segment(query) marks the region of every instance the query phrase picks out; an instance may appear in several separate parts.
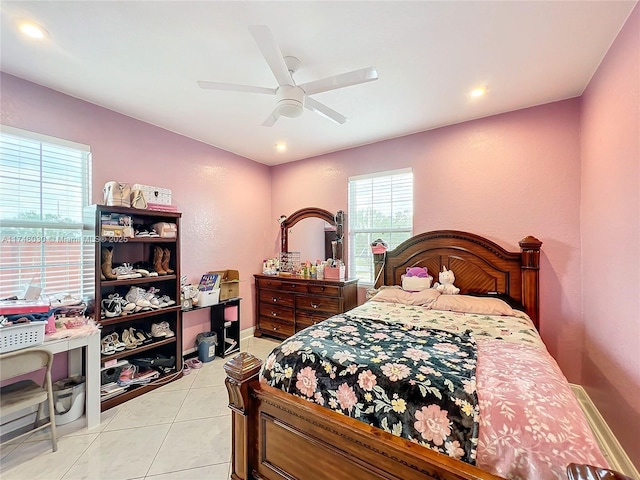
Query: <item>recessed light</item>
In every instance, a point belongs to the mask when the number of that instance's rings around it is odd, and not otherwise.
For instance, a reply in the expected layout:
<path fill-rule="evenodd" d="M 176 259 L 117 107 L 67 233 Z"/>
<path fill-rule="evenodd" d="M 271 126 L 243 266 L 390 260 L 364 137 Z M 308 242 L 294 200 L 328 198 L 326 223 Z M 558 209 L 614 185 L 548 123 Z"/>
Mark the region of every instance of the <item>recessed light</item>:
<path fill-rule="evenodd" d="M 471 91 L 470 95 L 473 97 L 478 97 L 483 96 L 486 92 L 487 89 L 484 87 L 479 87 L 481 88 L 477 88 Z"/>
<path fill-rule="evenodd" d="M 24 22 L 20 24 L 19 28 L 22 33 L 32 38 L 39 39 L 43 39 L 46 35 L 46 30 L 42 27 L 32 22 Z"/>
<path fill-rule="evenodd" d="M 279 143 L 275 144 L 275 147 L 278 152 L 283 152 L 287 150 L 287 146 L 286 143 Z"/>

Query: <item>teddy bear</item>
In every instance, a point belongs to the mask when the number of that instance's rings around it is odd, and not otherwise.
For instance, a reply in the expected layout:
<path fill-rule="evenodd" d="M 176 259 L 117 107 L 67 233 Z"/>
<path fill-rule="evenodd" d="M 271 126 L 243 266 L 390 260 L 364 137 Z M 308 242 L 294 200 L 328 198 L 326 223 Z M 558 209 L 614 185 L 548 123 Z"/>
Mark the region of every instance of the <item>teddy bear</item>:
<path fill-rule="evenodd" d="M 443 294 L 458 294 L 460 291 L 460 289 L 454 286 L 455 278 L 453 271 L 447 270 L 446 266 L 443 266 L 442 272 L 439 272 L 439 282 L 434 283 L 434 288 L 438 291 Z"/>
<path fill-rule="evenodd" d="M 412 292 L 419 291 L 430 288 L 433 277 L 430 276 L 426 267 L 407 267 L 406 272 L 402 277 L 402 288 L 403 290 Z"/>

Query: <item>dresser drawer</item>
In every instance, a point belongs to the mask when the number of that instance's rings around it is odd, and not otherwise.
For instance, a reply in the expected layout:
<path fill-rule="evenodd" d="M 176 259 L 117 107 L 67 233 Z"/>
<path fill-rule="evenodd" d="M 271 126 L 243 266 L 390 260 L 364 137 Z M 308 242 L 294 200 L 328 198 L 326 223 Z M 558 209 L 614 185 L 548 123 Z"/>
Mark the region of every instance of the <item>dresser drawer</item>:
<path fill-rule="evenodd" d="M 260 302 L 259 307 L 259 315 L 266 318 L 275 319 L 282 321 L 287 321 L 293 324 L 294 316 L 293 309 L 289 307 L 283 306 L 267 303 Z"/>
<path fill-rule="evenodd" d="M 330 317 L 332 315 L 325 313 L 323 314 L 303 311 L 299 311 L 296 316 L 296 332 L 301 330 L 312 325 L 319 323 Z"/>
<path fill-rule="evenodd" d="M 327 295 L 336 297 L 340 297 L 340 287 L 335 286 L 315 285 L 308 285 L 308 293 L 315 294 Z"/>
<path fill-rule="evenodd" d="M 278 305 L 290 307 L 294 307 L 294 293 L 280 291 L 274 290 L 260 290 L 259 299 L 260 303 L 263 304 Z"/>
<path fill-rule="evenodd" d="M 329 314 L 329 315 L 341 312 L 340 305 L 340 298 L 331 297 L 306 295 L 296 295 L 295 302 L 296 310 L 315 311 Z"/>
<path fill-rule="evenodd" d="M 259 324 L 259 330 L 266 334 L 271 334 L 286 337 L 292 336 L 295 332 L 293 323 L 282 322 L 268 318 L 260 317 Z"/>
<path fill-rule="evenodd" d="M 305 293 L 307 292 L 307 285 L 301 282 L 299 283 L 288 281 L 284 281 L 278 278 L 273 278 L 265 279 L 261 278 L 257 280 L 259 288 L 271 289 L 278 290 Z"/>

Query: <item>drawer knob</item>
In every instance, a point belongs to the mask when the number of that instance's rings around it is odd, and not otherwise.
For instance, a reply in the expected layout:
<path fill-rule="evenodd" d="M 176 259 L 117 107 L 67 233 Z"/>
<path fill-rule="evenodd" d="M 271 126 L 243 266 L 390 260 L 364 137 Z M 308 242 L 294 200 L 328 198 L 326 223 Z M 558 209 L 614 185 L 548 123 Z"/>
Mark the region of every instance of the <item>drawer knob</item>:
<path fill-rule="evenodd" d="M 274 326 L 273 329 L 275 331 L 279 330 L 278 329 L 278 327 Z"/>
<path fill-rule="evenodd" d="M 272 300 L 274 303 L 278 301 L 279 300 L 275 297 L 272 297 Z"/>
<path fill-rule="evenodd" d="M 277 317 L 277 312 L 272 311 L 271 314 L 273 317 Z"/>
<path fill-rule="evenodd" d="M 316 309 L 320 307 L 320 304 L 317 304 L 311 303 L 312 308 Z"/>

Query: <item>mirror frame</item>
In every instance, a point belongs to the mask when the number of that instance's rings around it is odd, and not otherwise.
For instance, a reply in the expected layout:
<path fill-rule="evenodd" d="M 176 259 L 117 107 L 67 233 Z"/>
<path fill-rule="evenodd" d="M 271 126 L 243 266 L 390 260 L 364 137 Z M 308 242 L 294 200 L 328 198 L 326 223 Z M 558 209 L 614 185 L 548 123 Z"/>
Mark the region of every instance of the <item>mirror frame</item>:
<path fill-rule="evenodd" d="M 336 239 L 338 242 L 338 247 L 336 253 L 336 259 L 342 260 L 343 254 L 343 241 L 344 213 L 341 209 L 335 214 L 323 209 L 315 207 L 309 207 L 298 210 L 289 216 L 280 221 L 281 237 L 281 252 L 288 252 L 288 229 L 292 227 L 300 221 L 306 218 L 319 218 L 336 227 Z"/>

